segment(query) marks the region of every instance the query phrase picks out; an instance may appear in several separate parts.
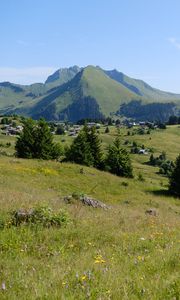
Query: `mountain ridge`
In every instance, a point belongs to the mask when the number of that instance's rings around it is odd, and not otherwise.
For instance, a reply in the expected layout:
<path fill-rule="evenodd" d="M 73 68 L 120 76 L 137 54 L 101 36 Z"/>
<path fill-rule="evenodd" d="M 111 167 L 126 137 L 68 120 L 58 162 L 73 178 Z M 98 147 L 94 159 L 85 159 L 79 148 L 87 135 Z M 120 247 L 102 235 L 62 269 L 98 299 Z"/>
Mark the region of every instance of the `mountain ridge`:
<path fill-rule="evenodd" d="M 69 68 L 63 68 L 59 69 L 48 77 L 45 83 L 36 83 L 29 85 L 20 85 L 7 82 L 0 83 L 0 113 L 8 114 L 12 113 L 21 114 L 35 118 L 44 117 L 49 120 L 67 120 L 75 122 L 82 118 L 103 118 L 115 115 L 119 116 L 130 117 L 128 114 L 126 116 L 127 108 L 121 111 L 121 106 L 125 104 L 131 109 L 133 106 L 133 118 L 136 119 L 136 111 L 137 105 L 134 105 L 134 101 L 140 101 L 141 109 L 138 108 L 138 119 L 139 117 L 139 112 L 145 108 L 147 119 L 148 115 L 148 111 L 147 104 L 155 104 L 160 103 L 159 109 L 165 109 L 166 119 L 168 115 L 167 107 L 172 107 L 169 113 L 179 114 L 178 110 L 180 106 L 180 95 L 155 89 L 142 80 L 132 78 L 116 70 L 104 70 L 99 67 L 90 65 L 86 67 L 82 68 L 75 65 Z M 174 107 L 170 106 L 164 107 L 168 103 L 173 103 Z M 153 116 L 153 105 L 151 105 L 151 117 Z M 155 106 L 154 106 L 154 117 L 156 117 Z M 163 120 L 163 111 L 162 118 Z"/>

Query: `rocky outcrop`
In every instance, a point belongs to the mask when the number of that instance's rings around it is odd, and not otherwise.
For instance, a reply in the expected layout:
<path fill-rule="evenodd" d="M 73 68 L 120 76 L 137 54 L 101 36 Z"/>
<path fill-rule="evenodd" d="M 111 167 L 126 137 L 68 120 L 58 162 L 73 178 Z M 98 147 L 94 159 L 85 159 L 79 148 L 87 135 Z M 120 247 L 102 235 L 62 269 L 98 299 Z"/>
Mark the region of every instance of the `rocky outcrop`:
<path fill-rule="evenodd" d="M 85 205 L 87 206 L 90 206 L 94 208 L 97 208 L 110 209 L 110 206 L 109 206 L 98 200 L 88 196 L 84 195 L 79 196 L 75 195 L 77 196 L 69 195 L 71 196 L 66 196 L 64 197 L 64 201 L 67 203 L 72 203 L 73 201 L 73 199 L 77 201 L 83 202 L 81 203 Z"/>

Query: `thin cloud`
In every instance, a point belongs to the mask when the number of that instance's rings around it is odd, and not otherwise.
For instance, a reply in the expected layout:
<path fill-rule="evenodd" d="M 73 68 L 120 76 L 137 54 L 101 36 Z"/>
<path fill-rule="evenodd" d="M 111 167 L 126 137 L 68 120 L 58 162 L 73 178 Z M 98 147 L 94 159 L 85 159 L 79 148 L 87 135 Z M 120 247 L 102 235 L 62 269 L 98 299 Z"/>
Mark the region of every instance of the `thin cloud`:
<path fill-rule="evenodd" d="M 46 44 L 43 42 L 34 42 L 32 45 L 31 43 L 24 40 L 19 39 L 19 40 L 16 41 L 16 42 L 19 46 L 28 47 L 32 46 L 37 47 L 45 46 Z"/>
<path fill-rule="evenodd" d="M 7 81 L 9 81 L 13 83 L 22 84 L 31 84 L 37 82 L 44 82 L 47 78 L 50 75 L 58 69 L 59 68 L 42 66 L 42 67 L 21 68 L 1 67 L 0 70 L 0 82 Z"/>
<path fill-rule="evenodd" d="M 180 40 L 179 40 L 174 37 L 172 37 L 168 39 L 169 42 L 178 49 L 180 50 Z"/>

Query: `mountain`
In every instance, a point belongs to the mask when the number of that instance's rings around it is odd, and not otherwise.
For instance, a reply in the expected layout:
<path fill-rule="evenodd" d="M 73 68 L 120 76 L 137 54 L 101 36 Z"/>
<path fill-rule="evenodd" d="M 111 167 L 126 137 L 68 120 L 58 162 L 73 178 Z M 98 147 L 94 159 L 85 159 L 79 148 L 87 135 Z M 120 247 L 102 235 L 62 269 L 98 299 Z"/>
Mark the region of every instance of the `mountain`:
<path fill-rule="evenodd" d="M 15 84 L 8 82 L 4 82 L 0 83 L 0 113 L 3 114 L 13 113 L 13 110 L 17 111 L 23 107 L 27 107 L 23 110 L 28 111 L 29 106 L 32 106 L 35 100 L 39 99 L 49 91 L 51 91 L 51 89 L 61 85 L 66 82 L 70 81 L 81 69 L 77 66 L 73 66 L 73 67 L 61 69 L 58 70 L 53 74 L 48 77 L 45 83 L 36 83 L 29 85 L 23 85 Z"/>
<path fill-rule="evenodd" d="M 56 71 L 56 72 L 49 76 L 45 82 L 46 85 L 49 85 L 49 87 L 53 87 L 64 84 L 65 83 L 71 80 L 76 74 L 80 72 L 82 68 L 79 67 L 75 65 L 75 66 L 68 68 L 62 68 Z"/>
<path fill-rule="evenodd" d="M 50 93 L 33 106 L 29 114 L 37 118 L 42 116 L 49 120 L 69 120 L 75 122 L 83 118 L 93 118 L 93 119 L 106 117 L 110 115 L 110 113 L 115 112 L 119 109 L 120 104 L 124 102 L 128 102 L 133 99 L 137 99 L 137 95 L 132 92 L 122 85 L 109 77 L 100 69 L 92 66 L 88 66 L 80 71 L 72 80 L 50 91 Z"/>
<path fill-rule="evenodd" d="M 164 102 L 167 100 L 167 101 L 174 100 L 180 100 L 180 95 L 162 91 L 157 89 L 153 88 L 145 82 L 141 80 L 131 78 L 121 72 L 118 72 L 115 68 L 114 70 L 108 71 L 104 71 L 109 77 L 113 79 L 122 84 L 132 91 L 138 95 L 150 100 L 156 100 Z"/>
<path fill-rule="evenodd" d="M 143 81 L 131 78 L 116 70 L 106 71 L 99 67 L 89 66 L 82 68 L 74 65 L 73 67 L 60 69 L 53 74 L 49 76 L 44 84 L 40 83 L 36 83 L 28 86 L 13 84 L 8 82 L 0 83 L 0 114 L 8 114 L 12 113 L 21 114 L 32 117 L 36 119 L 43 117 L 49 120 L 68 120 L 74 122 L 84 118 L 99 119 L 114 115 L 136 119 L 147 120 L 154 120 L 158 119 L 162 121 L 166 120 L 170 115 L 179 113 L 180 101 L 180 95 L 161 91 L 153 88 Z"/>

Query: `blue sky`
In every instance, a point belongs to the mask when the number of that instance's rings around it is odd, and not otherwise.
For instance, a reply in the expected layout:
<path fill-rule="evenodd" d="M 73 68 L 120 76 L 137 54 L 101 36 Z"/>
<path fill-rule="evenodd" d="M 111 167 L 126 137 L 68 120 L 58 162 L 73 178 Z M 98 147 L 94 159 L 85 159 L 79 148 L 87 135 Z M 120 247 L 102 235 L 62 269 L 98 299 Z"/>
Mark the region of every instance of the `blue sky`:
<path fill-rule="evenodd" d="M 19 83 L 30 83 L 45 80 L 47 76 L 60 67 L 66 67 L 74 65 L 85 66 L 91 64 L 100 66 L 106 69 L 111 69 L 115 68 L 130 76 L 144 80 L 153 86 L 161 89 L 180 93 L 180 0 L 174 0 L 65 0 L 0 0 L 0 26 L 1 30 L 0 47 L 0 81 L 8 80 Z"/>

